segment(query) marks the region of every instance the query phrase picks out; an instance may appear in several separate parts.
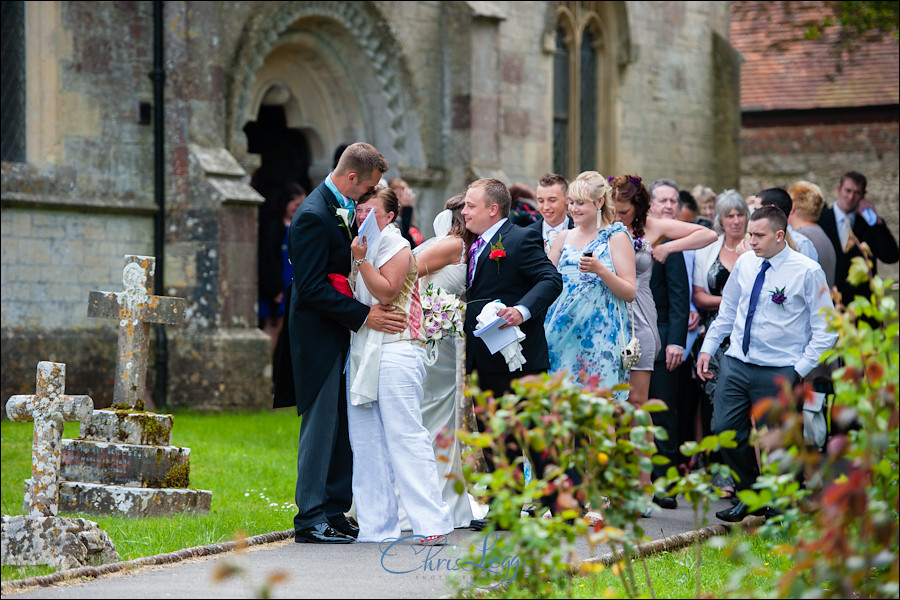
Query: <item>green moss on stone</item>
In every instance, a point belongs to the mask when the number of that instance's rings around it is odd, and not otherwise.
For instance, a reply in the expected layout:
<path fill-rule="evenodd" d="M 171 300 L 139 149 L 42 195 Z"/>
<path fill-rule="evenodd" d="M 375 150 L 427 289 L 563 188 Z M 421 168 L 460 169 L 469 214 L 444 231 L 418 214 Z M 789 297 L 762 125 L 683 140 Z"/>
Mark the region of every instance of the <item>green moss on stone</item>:
<path fill-rule="evenodd" d="M 165 487 L 172 488 L 187 488 L 189 485 L 189 474 L 190 468 L 188 462 L 183 462 L 172 467 L 166 476 L 165 481 Z"/>
<path fill-rule="evenodd" d="M 154 413 L 147 413 L 141 416 L 141 425 L 143 433 L 144 442 L 149 445 L 161 445 L 165 439 L 167 434 L 166 428 L 157 421 Z"/>

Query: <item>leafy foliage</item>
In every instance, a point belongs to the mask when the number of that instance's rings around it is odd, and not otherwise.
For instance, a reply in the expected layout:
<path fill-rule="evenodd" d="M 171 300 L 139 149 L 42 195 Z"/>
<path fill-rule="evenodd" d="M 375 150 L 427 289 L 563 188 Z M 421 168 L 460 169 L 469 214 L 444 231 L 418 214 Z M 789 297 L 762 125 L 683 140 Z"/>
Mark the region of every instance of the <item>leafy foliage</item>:
<path fill-rule="evenodd" d="M 848 279 L 853 285 L 871 281 L 872 297 L 855 297 L 846 307 L 839 305 L 826 316 L 831 329 L 839 333 L 838 343 L 824 357 L 837 367 L 832 374 L 835 392 L 832 423 L 833 434 L 823 455 L 805 445 L 802 434 L 801 404 L 811 391 L 809 387 L 792 389 L 786 383 L 777 398 L 756 404 L 757 417 L 765 415 L 773 426 L 760 432 L 764 470 L 752 489 L 739 494 L 752 510 L 767 504 L 781 510 L 781 517 L 767 521 L 758 533 L 773 540 L 780 552 L 794 565 L 783 573 L 777 587 L 778 597 L 897 597 L 900 587 L 900 553 L 898 462 L 898 430 L 900 423 L 898 408 L 898 315 L 896 299 L 889 294 L 891 283 L 873 275 L 867 262 L 860 257 L 854 259 Z M 798 476 L 802 471 L 805 485 L 801 487 Z M 743 589 L 751 598 L 752 587 Z"/>

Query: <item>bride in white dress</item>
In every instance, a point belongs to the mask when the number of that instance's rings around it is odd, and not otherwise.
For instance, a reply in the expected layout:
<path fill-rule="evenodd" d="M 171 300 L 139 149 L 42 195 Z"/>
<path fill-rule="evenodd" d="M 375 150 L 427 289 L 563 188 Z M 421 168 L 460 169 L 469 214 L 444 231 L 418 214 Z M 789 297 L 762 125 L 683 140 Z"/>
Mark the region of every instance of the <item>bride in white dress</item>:
<path fill-rule="evenodd" d="M 472 505 L 462 470 L 461 444 L 453 432 L 462 427 L 461 408 L 463 400 L 464 368 L 461 360 L 464 352 L 464 338 L 458 337 L 453 338 L 445 337 L 437 343 L 438 354 L 435 364 L 426 366 L 424 384 L 424 397 L 421 406 L 423 424 L 429 432 L 435 453 L 443 500 L 450 508 L 454 528 L 469 527 L 474 518 Z M 445 202 L 445 210 L 436 217 L 434 223 L 436 236 L 413 250 L 418 262 L 420 294 L 430 285 L 461 297 L 465 293 L 467 272 L 466 258 L 468 249 L 474 237 L 466 228 L 461 212 L 464 205 L 464 195 L 460 194 Z"/>

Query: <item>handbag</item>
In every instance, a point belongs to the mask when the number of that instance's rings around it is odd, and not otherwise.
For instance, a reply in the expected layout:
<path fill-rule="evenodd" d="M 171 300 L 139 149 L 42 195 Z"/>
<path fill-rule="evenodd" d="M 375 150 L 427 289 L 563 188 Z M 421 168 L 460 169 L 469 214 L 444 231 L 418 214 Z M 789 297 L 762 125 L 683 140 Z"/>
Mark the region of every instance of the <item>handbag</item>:
<path fill-rule="evenodd" d="M 625 371 L 631 370 L 638 362 L 641 356 L 641 347 L 639 341 L 635 336 L 634 331 L 634 320 L 633 313 L 630 312 L 631 338 L 629 342 L 622 347 L 621 354 L 621 358 L 622 366 Z M 620 302 L 616 302 L 620 325 L 620 332 L 624 332 L 624 328 L 622 320 Z M 631 302 L 628 304 L 629 311 L 633 310 Z"/>

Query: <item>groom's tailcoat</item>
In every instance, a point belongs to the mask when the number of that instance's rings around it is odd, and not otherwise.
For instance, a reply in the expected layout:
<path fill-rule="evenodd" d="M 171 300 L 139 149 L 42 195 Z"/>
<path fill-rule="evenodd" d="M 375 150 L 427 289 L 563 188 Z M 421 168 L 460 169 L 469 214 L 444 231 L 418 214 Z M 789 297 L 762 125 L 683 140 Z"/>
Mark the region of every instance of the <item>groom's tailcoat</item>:
<path fill-rule="evenodd" d="M 348 276 L 351 264 L 350 242 L 356 231 L 355 224 L 345 227 L 336 211 L 341 206 L 332 191 L 322 182 L 304 201 L 293 217 L 288 236 L 288 251 L 294 271 L 293 283 L 290 288 L 283 328 L 287 333 L 289 349 L 282 349 L 282 367 L 276 371 L 276 386 L 275 407 L 286 406 L 296 402 L 298 414 L 302 414 L 316 398 L 336 359 L 345 357 L 349 346 L 349 331 L 359 329 L 366 320 L 369 307 L 337 291 L 328 280 L 329 273 Z M 293 395 L 286 391 L 288 383 L 293 387 Z M 292 368 L 284 368 L 288 357 Z M 285 382 L 285 378 L 293 378 L 292 382 Z"/>
<path fill-rule="evenodd" d="M 506 221 L 483 250 L 477 262 L 473 281 L 467 292 L 466 323 L 466 368 L 468 373 L 474 372 L 510 380 L 526 375 L 549 370 L 549 356 L 543 324 L 546 311 L 563 289 L 561 276 L 544 251 L 540 230 L 520 227 Z M 532 316 L 519 327 L 526 337 L 522 342 L 522 352 L 526 360 L 521 370 L 510 373 L 505 360 L 499 352 L 491 356 L 483 340 L 474 337 L 473 332 L 477 327 L 476 320 L 486 302 L 499 299 L 505 306 L 525 305 L 530 311 Z M 492 247 L 502 244 L 506 257 L 490 259 Z"/>

